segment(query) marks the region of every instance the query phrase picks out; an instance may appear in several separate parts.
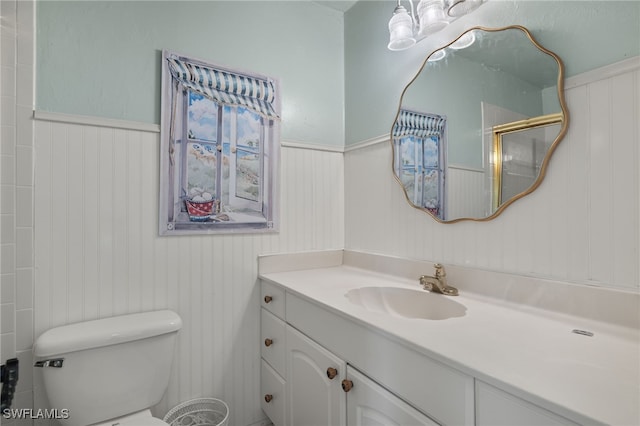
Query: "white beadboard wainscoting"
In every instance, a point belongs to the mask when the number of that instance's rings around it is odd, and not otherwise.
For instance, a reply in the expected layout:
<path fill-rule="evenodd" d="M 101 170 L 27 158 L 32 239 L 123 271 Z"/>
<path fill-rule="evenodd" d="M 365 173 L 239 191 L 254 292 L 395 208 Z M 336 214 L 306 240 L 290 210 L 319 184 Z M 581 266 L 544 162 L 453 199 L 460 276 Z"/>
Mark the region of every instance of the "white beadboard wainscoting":
<path fill-rule="evenodd" d="M 348 148 L 345 155 L 346 248 L 427 260 L 577 283 L 638 291 L 640 255 L 640 180 L 638 166 L 640 162 L 640 58 L 634 58 L 566 80 L 565 91 L 570 117 L 569 131 L 551 159 L 545 180 L 535 192 L 507 208 L 497 219 L 487 222 L 465 221 L 453 224 L 440 224 L 423 212 L 409 206 L 402 190 L 393 177 L 391 167 L 391 147 L 389 143 L 365 144 Z"/>
<path fill-rule="evenodd" d="M 289 144 L 281 148 L 281 225 L 279 234 L 259 234 L 158 237 L 159 135 L 156 131 L 117 128 L 121 123 L 87 120 L 59 116 L 36 113 L 35 136 L 35 264 L 35 338 L 49 328 L 69 323 L 128 313 L 167 308 L 176 311 L 184 321 L 169 389 L 156 415 L 160 415 L 181 401 L 203 396 L 219 397 L 229 403 L 231 414 L 230 425 L 257 425 L 265 417 L 260 409 L 259 362 L 259 291 L 257 287 L 257 254 L 336 248 L 344 246 L 344 168 L 342 152 L 304 149 L 304 145 Z M 36 376 L 35 407 L 44 404 L 43 389 Z"/>

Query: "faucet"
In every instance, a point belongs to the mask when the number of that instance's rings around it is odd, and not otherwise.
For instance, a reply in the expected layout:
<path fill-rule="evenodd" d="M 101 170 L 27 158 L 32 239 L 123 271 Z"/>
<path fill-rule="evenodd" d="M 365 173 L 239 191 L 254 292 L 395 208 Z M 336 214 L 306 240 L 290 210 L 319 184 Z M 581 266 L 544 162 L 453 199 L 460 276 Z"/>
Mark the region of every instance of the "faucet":
<path fill-rule="evenodd" d="M 430 276 L 424 275 L 420 276 L 419 281 L 420 283 L 426 291 L 437 292 L 445 295 L 452 296 L 456 296 L 459 294 L 458 289 L 447 284 L 446 273 L 442 264 L 436 263 L 438 264 L 434 264 L 435 272 L 435 276 Z"/>

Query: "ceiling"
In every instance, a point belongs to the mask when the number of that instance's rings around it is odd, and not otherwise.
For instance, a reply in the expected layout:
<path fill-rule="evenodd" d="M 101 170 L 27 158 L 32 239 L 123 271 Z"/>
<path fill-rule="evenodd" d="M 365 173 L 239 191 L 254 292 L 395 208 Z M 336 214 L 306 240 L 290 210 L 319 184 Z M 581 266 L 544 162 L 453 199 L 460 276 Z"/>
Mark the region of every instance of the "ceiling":
<path fill-rule="evenodd" d="M 320 0 L 316 1 L 312 1 L 323 6 L 343 12 L 345 12 L 353 6 L 358 0 L 334 0 L 330 1 L 324 0 Z"/>

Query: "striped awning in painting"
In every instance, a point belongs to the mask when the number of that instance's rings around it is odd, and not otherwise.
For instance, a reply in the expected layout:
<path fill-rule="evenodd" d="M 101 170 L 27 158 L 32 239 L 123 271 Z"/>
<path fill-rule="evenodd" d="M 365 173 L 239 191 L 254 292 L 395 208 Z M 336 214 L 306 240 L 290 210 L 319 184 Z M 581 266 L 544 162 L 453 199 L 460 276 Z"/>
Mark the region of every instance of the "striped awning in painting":
<path fill-rule="evenodd" d="M 401 109 L 398 115 L 396 122 L 393 127 L 393 137 L 414 136 L 422 138 L 430 136 L 439 135 L 443 134 L 446 122 L 446 118 L 435 114 L 423 113 Z"/>
<path fill-rule="evenodd" d="M 188 89 L 203 95 L 216 102 L 223 104 L 235 106 L 243 106 L 269 118 L 279 119 L 274 107 L 275 91 L 273 82 L 263 79 L 238 74 L 184 61 L 174 57 L 167 59 L 169 69 L 173 78 Z"/>

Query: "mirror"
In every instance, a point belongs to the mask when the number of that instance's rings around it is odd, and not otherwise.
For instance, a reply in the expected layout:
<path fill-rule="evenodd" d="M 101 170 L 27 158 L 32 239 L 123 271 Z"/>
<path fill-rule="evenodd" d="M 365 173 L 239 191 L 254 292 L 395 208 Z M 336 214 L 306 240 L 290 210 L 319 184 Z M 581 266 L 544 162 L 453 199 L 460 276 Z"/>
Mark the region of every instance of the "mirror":
<path fill-rule="evenodd" d="M 566 132 L 568 119 L 563 90 L 563 66 L 559 57 L 538 44 L 523 26 L 511 26 L 497 29 L 473 27 L 446 46 L 432 53 L 403 91 L 391 132 L 394 176 L 403 188 L 407 199 L 411 205 L 428 213 L 438 221 L 449 223 L 465 220 L 490 220 L 499 215 L 507 206 L 536 189 L 543 179 L 551 154 Z"/>

